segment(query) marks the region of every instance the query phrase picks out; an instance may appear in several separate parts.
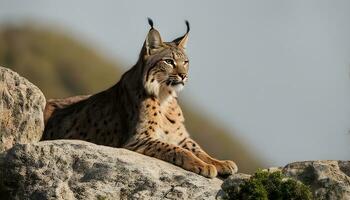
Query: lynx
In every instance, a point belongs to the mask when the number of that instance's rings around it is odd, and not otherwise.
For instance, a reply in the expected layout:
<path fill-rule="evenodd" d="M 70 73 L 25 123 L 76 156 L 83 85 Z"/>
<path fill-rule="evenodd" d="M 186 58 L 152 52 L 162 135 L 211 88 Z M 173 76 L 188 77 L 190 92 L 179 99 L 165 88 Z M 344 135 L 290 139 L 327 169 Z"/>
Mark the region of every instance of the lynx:
<path fill-rule="evenodd" d="M 98 144 L 124 148 L 169 162 L 188 170 L 206 177 L 212 177 L 236 173 L 238 168 L 234 162 L 227 160 L 223 161 L 212 158 L 191 138 L 185 127 L 183 113 L 178 103 L 177 96 L 188 80 L 189 60 L 185 52 L 185 48 L 188 40 L 190 28 L 188 21 L 186 21 L 187 30 L 184 35 L 170 42 L 163 42 L 159 32 L 153 26 L 153 21 L 149 19 L 150 28 L 136 64 L 122 76 L 120 81 L 110 88 L 97 94 L 89 96 L 80 96 L 63 99 L 54 99 L 48 101 L 45 111 L 45 119 L 46 123 L 43 140 L 62 139 L 77 139 L 84 140 Z"/>

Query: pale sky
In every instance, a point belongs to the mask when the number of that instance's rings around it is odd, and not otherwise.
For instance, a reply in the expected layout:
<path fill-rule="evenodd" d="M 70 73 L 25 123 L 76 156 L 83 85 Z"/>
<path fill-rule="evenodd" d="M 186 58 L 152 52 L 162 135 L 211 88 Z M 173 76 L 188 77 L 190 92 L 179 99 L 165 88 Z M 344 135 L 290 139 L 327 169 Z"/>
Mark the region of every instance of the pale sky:
<path fill-rule="evenodd" d="M 199 112 L 206 110 L 203 114 L 208 115 L 232 131 L 271 165 L 283 165 L 289 162 L 299 160 L 332 159 L 350 160 L 350 1 L 331 0 L 327 1 L 316 0 L 312 1 L 299 0 L 293 1 L 270 0 L 264 1 L 256 0 L 226 1 L 182 0 L 172 1 L 156 0 L 142 1 L 130 0 L 120 1 L 50 0 L 0 0 L 0 22 L 40 22 L 54 27 L 58 26 L 75 37 L 96 46 L 106 56 L 123 62 L 126 70 L 135 63 L 140 49 L 149 28 L 145 17 L 151 17 L 164 40 L 168 41 L 183 34 L 186 29 L 183 20 L 188 19 L 192 26 L 188 48 L 190 60 L 190 80 L 182 95 L 186 101 L 191 103 Z"/>

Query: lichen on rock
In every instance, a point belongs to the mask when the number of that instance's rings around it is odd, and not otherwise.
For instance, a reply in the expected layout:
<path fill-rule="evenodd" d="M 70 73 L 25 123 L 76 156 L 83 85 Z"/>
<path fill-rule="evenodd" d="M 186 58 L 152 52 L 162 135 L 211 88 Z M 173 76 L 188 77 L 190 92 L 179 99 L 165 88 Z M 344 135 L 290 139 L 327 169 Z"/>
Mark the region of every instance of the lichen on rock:
<path fill-rule="evenodd" d="M 323 161 L 309 161 L 297 162 L 291 163 L 285 166 L 282 170 L 283 174 L 289 177 L 292 177 L 310 186 L 316 199 L 343 200 L 350 200 L 350 161 L 345 161 L 325 160 Z"/>
<path fill-rule="evenodd" d="M 307 186 L 300 182 L 294 179 L 284 177 L 280 171 L 271 172 L 260 170 L 250 177 L 242 177 L 240 178 L 234 175 L 225 180 L 222 186 L 223 189 L 226 194 L 224 199 L 233 199 L 256 200 L 287 200 L 291 199 L 300 200 L 312 200 L 312 194 L 310 190 Z"/>
<path fill-rule="evenodd" d="M 41 91 L 34 85 L 26 79 L 9 69 L 0 66 L 0 139 L 0 153 L 12 147 L 16 143 L 23 143 L 36 142 L 40 140 L 44 128 L 43 111 L 46 103 L 45 98 Z"/>
<path fill-rule="evenodd" d="M 219 178 L 209 179 L 188 171 L 182 169 L 166 162 L 124 149 L 108 147 L 77 140 L 58 140 L 54 141 L 45 141 L 32 144 L 18 144 L 8 151 L 5 158 L 6 162 L 0 168 L 4 172 L 0 178 L 6 187 L 5 189 L 11 194 L 11 199 L 82 199 L 86 200 L 91 199 L 215 199 L 218 195 L 222 182 Z"/>

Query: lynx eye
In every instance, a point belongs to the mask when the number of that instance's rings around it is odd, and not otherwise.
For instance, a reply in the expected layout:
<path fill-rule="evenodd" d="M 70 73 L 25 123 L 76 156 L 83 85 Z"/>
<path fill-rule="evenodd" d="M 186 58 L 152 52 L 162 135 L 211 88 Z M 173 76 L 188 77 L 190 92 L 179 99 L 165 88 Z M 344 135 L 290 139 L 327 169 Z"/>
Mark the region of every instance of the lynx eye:
<path fill-rule="evenodd" d="M 168 64 L 172 65 L 174 68 L 175 65 L 173 60 L 171 59 L 165 59 L 164 61 Z"/>

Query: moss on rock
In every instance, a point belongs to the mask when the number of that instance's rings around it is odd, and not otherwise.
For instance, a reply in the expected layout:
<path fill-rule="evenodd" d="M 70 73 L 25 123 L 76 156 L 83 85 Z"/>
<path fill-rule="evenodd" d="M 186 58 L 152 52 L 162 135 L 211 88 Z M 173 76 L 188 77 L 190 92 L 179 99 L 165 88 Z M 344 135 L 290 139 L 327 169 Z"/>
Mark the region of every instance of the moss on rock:
<path fill-rule="evenodd" d="M 226 194 L 226 199 L 234 199 L 257 200 L 288 200 L 292 199 L 297 200 L 308 200 L 312 199 L 312 194 L 309 187 L 298 181 L 290 178 L 285 178 L 280 171 L 277 171 L 272 173 L 265 171 L 259 170 L 249 179 L 247 179 L 242 183 L 238 185 L 230 183 L 231 187 L 227 187 L 224 182 L 223 189 Z M 235 185 L 235 187 L 231 186 Z"/>

